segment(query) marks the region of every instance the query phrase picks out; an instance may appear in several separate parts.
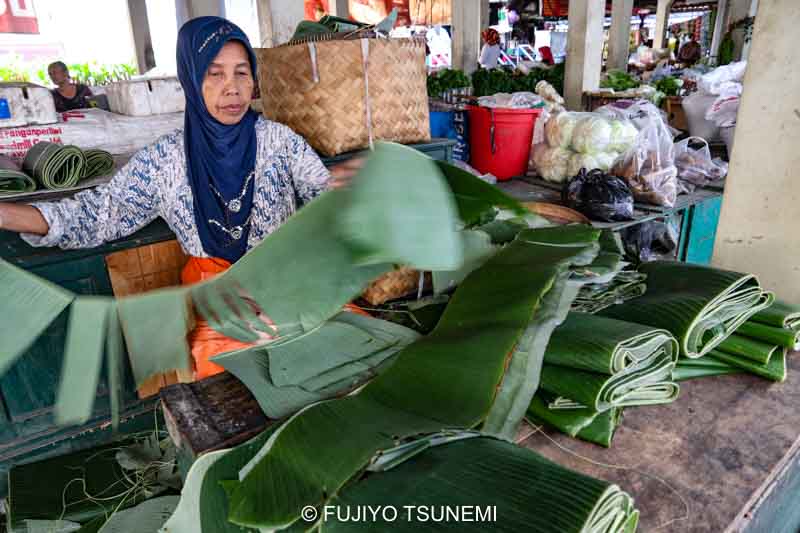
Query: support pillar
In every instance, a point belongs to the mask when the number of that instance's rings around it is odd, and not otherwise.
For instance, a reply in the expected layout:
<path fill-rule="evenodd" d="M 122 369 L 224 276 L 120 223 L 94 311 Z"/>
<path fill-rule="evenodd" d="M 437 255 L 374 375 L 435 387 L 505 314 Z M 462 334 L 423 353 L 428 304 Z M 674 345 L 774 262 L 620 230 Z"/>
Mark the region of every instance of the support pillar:
<path fill-rule="evenodd" d="M 658 0 L 656 18 L 656 23 L 653 47 L 656 49 L 666 48 L 666 35 L 668 27 L 669 16 L 670 10 L 674 0 Z"/>
<path fill-rule="evenodd" d="M 136 56 L 137 67 L 139 74 L 143 74 L 156 66 L 155 58 L 151 36 L 146 4 L 146 0 L 128 0 L 127 3 Z"/>
<path fill-rule="evenodd" d="M 298 24 L 305 19 L 304 3 L 296 0 L 257 0 L 257 9 L 262 47 L 272 47 L 285 43 L 291 39 Z"/>
<path fill-rule="evenodd" d="M 605 13 L 605 0 L 570 0 L 568 17 L 569 29 L 567 40 L 567 51 L 564 95 L 567 108 L 571 110 L 578 110 L 582 108 L 583 92 L 597 90 L 599 86 L 602 63 L 603 33 L 603 24 Z"/>
<path fill-rule="evenodd" d="M 800 56 L 797 52 L 796 24 L 800 17 L 800 3 L 795 0 L 772 0 L 761 3 L 756 20 L 735 135 L 735 144 L 730 164 L 714 251 L 713 264 L 722 268 L 756 274 L 762 284 L 790 302 L 800 305 L 800 236 L 797 211 L 800 198 L 796 169 L 800 168 L 800 115 L 797 104 L 800 100 Z"/>
<path fill-rule="evenodd" d="M 203 16 L 212 16 L 225 17 L 225 4 L 224 0 L 175 0 L 176 8 L 176 12 L 178 15 L 178 22 L 179 26 L 191 19 Z"/>
<path fill-rule="evenodd" d="M 612 18 L 609 39 L 608 70 L 614 69 L 625 71 L 627 70 L 630 48 L 630 36 L 631 20 L 633 8 L 633 0 L 612 0 Z"/>
<path fill-rule="evenodd" d="M 329 0 L 329 10 L 331 15 L 337 16 L 343 18 L 349 18 L 349 0 Z"/>
<path fill-rule="evenodd" d="M 710 56 L 712 60 L 716 60 L 721 42 L 727 27 L 727 22 L 728 6 L 729 0 L 718 0 L 715 22 L 712 38 Z"/>
<path fill-rule="evenodd" d="M 468 75 L 476 70 L 482 44 L 481 37 L 481 31 L 489 26 L 489 0 L 452 0 L 452 23 L 453 69 L 463 69 Z"/>

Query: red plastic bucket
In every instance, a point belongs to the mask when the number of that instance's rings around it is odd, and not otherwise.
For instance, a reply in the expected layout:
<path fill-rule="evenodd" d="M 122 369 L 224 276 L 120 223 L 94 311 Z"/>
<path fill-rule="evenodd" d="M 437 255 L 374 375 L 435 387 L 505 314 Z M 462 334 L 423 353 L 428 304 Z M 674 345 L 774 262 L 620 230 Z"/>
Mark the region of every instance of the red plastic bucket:
<path fill-rule="evenodd" d="M 488 108 L 468 105 L 469 116 L 470 164 L 482 173 L 491 173 L 503 182 L 515 176 L 521 176 L 527 173 L 534 127 L 542 109 L 522 109 Z"/>

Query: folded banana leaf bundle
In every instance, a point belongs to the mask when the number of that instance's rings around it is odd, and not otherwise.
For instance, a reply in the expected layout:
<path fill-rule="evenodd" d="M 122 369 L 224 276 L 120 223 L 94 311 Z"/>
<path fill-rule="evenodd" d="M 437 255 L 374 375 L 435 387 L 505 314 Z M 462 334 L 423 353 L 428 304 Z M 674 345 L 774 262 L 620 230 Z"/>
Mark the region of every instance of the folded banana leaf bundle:
<path fill-rule="evenodd" d="M 114 160 L 112 155 L 107 151 L 96 149 L 91 149 L 84 152 L 86 159 L 86 167 L 82 179 L 86 179 L 104 175 L 110 173 L 114 168 Z"/>
<path fill-rule="evenodd" d="M 657 261 L 642 265 L 639 270 L 647 275 L 647 291 L 643 296 L 600 311 L 601 315 L 622 320 L 640 323 L 668 330 L 678 339 L 683 357 L 696 358 L 708 354 L 752 316 L 770 306 L 774 299 L 773 294 L 761 288 L 755 276 L 727 271 L 705 266 L 666 261 Z"/>
<path fill-rule="evenodd" d="M 15 194 L 34 191 L 36 188 L 36 184 L 34 180 L 19 169 L 19 168 L 12 160 L 0 155 L 0 196 L 11 194 Z"/>
<path fill-rule="evenodd" d="M 623 409 L 619 408 L 614 408 L 601 412 L 585 407 L 573 409 L 551 409 L 550 406 L 558 397 L 541 390 L 535 395 L 528 409 L 527 418 L 534 425 L 543 424 L 554 428 L 570 436 L 606 447 L 610 447 L 616 429 L 622 419 Z"/>
<path fill-rule="evenodd" d="M 434 331 L 399 352 L 394 364 L 356 393 L 346 397 L 317 403 L 303 409 L 281 426 L 223 488 L 217 485 L 215 498 L 226 498 L 229 520 L 237 526 L 278 529 L 301 524 L 300 513 L 304 506 L 324 506 L 347 482 L 359 474 L 376 456 L 414 437 L 456 429 L 469 429 L 494 424 L 490 430 L 501 434 L 521 421 L 534 393 L 547 335 L 536 333 L 530 326 L 541 313 L 540 326 L 544 331 L 555 326 L 558 314 L 566 315 L 572 299 L 565 297 L 574 264 L 590 264 L 597 254 L 599 231 L 576 226 L 522 231 L 518 238 L 465 278 L 452 297 Z"/>
<path fill-rule="evenodd" d="M 54 190 L 74 187 L 84 177 L 87 163 L 86 156 L 80 148 L 70 145 L 64 145 L 48 142 L 40 142 L 29 149 L 23 161 L 23 171 L 32 177 L 44 188 Z"/>
<path fill-rule="evenodd" d="M 402 532 L 419 531 L 424 524 L 426 531 L 437 531 L 568 532 L 634 532 L 637 526 L 638 513 L 630 496 L 615 485 L 567 469 L 548 460 L 534 452 L 500 440 L 477 437 L 457 440 L 428 448 L 409 460 L 387 471 L 375 474 L 345 487 L 331 503 L 341 509 L 355 510 L 361 506 L 390 506 L 402 510 L 406 506 L 415 506 L 411 514 L 389 522 L 379 515 L 375 522 L 348 520 L 344 517 L 331 517 L 323 526 L 326 531 L 339 532 L 387 530 Z M 443 516 L 449 510 L 467 510 L 474 519 L 439 524 L 422 523 L 422 519 L 432 514 L 432 519 Z"/>
<path fill-rule="evenodd" d="M 772 305 L 755 315 L 737 330 L 738 334 L 766 342 L 773 343 L 789 350 L 800 351 L 800 306 L 792 305 L 782 301 L 775 301 Z"/>
<path fill-rule="evenodd" d="M 721 375 L 737 374 L 745 372 L 744 370 L 714 358 L 711 354 L 702 358 L 696 359 L 680 358 L 673 372 L 673 380 L 677 382 L 685 381 L 693 379 L 711 377 Z"/>
<path fill-rule="evenodd" d="M 334 316 L 370 283 L 398 263 L 429 270 L 454 270 L 462 264 L 462 253 L 456 211 L 451 192 L 434 162 L 410 148 L 383 142 L 378 146 L 348 190 L 329 191 L 300 211 L 226 272 L 204 284 L 161 290 L 121 299 L 79 296 L 7 263 L 0 261 L 0 299 L 7 318 L 0 323 L 0 373 L 5 372 L 63 311 L 70 314 L 56 414 L 60 424 L 82 422 L 89 416 L 101 368 L 106 355 L 112 406 L 119 406 L 121 357 L 127 350 L 137 385 L 159 372 L 191 368 L 187 334 L 193 327 L 192 304 L 215 330 L 241 341 L 258 344 L 303 338 Z M 270 265 L 270 276 L 263 276 L 264 265 Z"/>
<path fill-rule="evenodd" d="M 589 314 L 571 312 L 566 320 L 552 334 L 544 358 L 540 388 L 558 397 L 548 405 L 552 409 L 580 409 L 585 407 L 600 412 L 623 407 L 669 403 L 677 398 L 679 387 L 670 378 L 679 354 L 678 344 L 672 335 L 666 330 Z"/>
<path fill-rule="evenodd" d="M 631 270 L 622 270 L 609 283 L 594 283 L 585 285 L 579 293 L 572 306 L 573 311 L 588 313 L 596 313 L 613 305 L 617 305 L 641 296 L 646 292 L 646 275 L 640 272 Z"/>

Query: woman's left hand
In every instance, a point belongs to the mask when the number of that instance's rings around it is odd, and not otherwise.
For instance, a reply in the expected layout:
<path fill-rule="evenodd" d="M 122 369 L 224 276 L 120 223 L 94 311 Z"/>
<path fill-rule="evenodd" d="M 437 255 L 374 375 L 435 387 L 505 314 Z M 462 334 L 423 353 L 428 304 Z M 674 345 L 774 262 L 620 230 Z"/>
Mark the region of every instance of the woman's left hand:
<path fill-rule="evenodd" d="M 361 157 L 356 157 L 335 166 L 330 169 L 331 179 L 329 183 L 330 188 L 334 189 L 344 187 L 350 184 L 353 178 L 363 166 L 365 162 L 365 158 Z"/>

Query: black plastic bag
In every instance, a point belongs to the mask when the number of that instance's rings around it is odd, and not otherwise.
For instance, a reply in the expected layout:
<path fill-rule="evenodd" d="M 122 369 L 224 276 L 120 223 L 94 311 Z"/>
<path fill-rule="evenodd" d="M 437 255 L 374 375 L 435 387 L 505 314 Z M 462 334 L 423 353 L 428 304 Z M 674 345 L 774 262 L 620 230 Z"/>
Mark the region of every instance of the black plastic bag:
<path fill-rule="evenodd" d="M 562 191 L 562 199 L 568 207 L 572 208 L 584 214 L 591 219 L 606 221 L 621 221 L 633 219 L 633 195 L 626 181 L 621 177 L 609 175 L 598 169 L 587 171 L 583 168 L 578 174 L 566 183 Z"/>
<path fill-rule="evenodd" d="M 635 263 L 646 262 L 663 259 L 675 259 L 675 251 L 678 246 L 678 231 L 672 223 L 654 220 L 642 223 L 622 230 L 621 235 L 627 257 Z"/>

